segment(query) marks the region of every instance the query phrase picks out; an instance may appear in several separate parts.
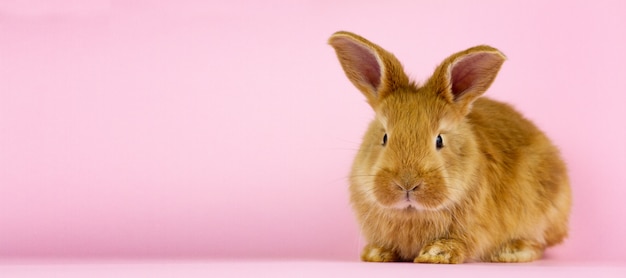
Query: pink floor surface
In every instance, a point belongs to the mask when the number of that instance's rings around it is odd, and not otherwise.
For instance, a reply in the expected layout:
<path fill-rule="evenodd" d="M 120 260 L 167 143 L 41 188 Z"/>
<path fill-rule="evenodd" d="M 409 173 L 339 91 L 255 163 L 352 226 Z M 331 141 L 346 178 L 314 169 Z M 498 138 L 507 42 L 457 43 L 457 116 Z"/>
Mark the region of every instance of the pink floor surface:
<path fill-rule="evenodd" d="M 220 260 L 214 261 L 124 261 L 108 262 L 104 261 L 86 262 L 16 262 L 0 265 L 0 277 L 7 277 L 155 277 L 184 277 L 188 278 L 199 277 L 351 277 L 483 277 L 513 278 L 523 277 L 626 277 L 626 264 L 584 263 L 545 261 L 523 264 L 486 264 L 436 265 L 404 263 L 369 263 L 338 261 L 280 260 L 257 261 L 247 260 L 234 261 Z"/>

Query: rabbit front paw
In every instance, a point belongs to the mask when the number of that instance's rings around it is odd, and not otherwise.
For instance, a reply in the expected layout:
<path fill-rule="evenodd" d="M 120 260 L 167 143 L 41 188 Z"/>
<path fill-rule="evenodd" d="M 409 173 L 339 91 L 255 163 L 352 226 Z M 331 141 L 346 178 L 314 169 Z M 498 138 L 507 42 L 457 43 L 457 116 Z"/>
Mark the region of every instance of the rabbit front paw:
<path fill-rule="evenodd" d="M 384 248 L 367 245 L 363 250 L 361 257 L 362 260 L 368 262 L 394 262 L 399 260 L 398 256 L 392 251 Z"/>
<path fill-rule="evenodd" d="M 462 263 L 465 258 L 465 244 L 457 240 L 451 239 L 441 239 L 433 242 L 423 247 L 420 252 L 418 258 L 417 256 L 414 260 L 415 263 L 426 263 L 449 264 L 455 264 Z"/>

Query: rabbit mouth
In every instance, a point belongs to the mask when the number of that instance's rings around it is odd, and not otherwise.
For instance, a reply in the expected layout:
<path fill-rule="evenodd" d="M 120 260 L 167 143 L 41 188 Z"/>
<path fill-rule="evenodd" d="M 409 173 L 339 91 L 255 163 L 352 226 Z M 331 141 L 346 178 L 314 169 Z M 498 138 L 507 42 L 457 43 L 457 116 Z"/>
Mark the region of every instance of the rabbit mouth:
<path fill-rule="evenodd" d="M 417 211 L 418 209 L 417 207 L 411 204 L 408 205 L 402 209 L 399 210 L 410 212 L 411 211 Z"/>
<path fill-rule="evenodd" d="M 425 210 L 426 208 L 411 198 L 406 198 L 391 206 L 392 209 L 404 211 L 418 211 Z"/>

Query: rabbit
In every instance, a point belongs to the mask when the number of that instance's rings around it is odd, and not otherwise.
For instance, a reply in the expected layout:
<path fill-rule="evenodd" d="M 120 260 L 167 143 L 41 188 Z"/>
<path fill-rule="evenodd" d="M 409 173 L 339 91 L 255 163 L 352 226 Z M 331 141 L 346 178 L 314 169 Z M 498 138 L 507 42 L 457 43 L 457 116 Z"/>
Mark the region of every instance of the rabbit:
<path fill-rule="evenodd" d="M 560 156 L 560 152 L 538 128 L 509 105 L 482 96 L 492 83 L 506 58 L 498 49 L 485 45 L 476 46 L 452 55 L 443 61 L 422 85 L 409 80 L 397 58 L 379 46 L 358 35 L 343 30 L 333 34 L 329 40 L 347 77 L 364 96 L 375 113 L 375 117 L 369 125 L 353 163 L 350 175 L 350 201 L 366 243 L 361 255 L 362 261 L 381 262 L 404 262 L 453 264 L 468 262 L 527 262 L 540 259 L 546 248 L 562 242 L 567 235 L 571 201 L 571 191 L 565 163 Z"/>

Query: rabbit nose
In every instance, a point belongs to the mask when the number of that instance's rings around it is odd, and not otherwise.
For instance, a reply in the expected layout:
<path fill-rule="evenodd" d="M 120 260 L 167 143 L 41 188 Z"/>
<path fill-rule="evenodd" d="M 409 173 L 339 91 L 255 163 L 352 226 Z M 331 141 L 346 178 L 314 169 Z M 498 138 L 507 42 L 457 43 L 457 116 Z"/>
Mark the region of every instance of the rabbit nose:
<path fill-rule="evenodd" d="M 407 201 L 411 201 L 411 193 L 415 191 L 420 187 L 421 183 L 422 182 L 417 182 L 419 183 L 396 183 L 396 185 L 399 189 L 403 191 L 404 195 L 404 199 Z"/>
<path fill-rule="evenodd" d="M 407 194 L 411 192 L 415 191 L 422 185 L 422 181 L 418 181 L 420 182 L 409 182 L 397 183 L 396 181 L 396 186 L 401 190 L 406 192 Z"/>

